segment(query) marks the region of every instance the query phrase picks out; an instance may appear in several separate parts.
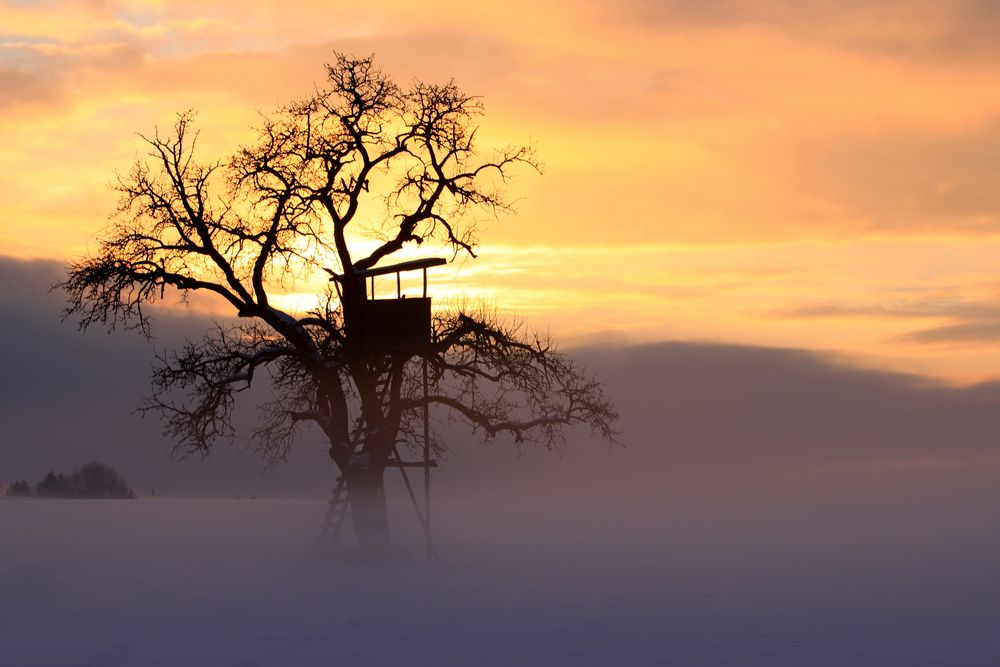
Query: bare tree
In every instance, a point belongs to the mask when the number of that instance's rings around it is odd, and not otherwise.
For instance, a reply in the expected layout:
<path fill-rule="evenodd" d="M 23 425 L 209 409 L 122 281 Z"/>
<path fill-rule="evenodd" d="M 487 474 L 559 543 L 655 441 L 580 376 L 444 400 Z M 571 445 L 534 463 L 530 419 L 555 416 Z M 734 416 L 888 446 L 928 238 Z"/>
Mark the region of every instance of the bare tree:
<path fill-rule="evenodd" d="M 350 332 L 366 295 L 365 272 L 409 245 L 435 240 L 475 258 L 475 215 L 509 209 L 502 189 L 512 167 L 538 165 L 529 147 L 511 147 L 484 159 L 474 142 L 482 105 L 452 83 L 437 85 L 418 82 L 401 89 L 368 59 L 339 56 L 327 69 L 328 86 L 264 119 L 253 144 L 241 147 L 228 162 L 197 163 L 191 113 L 180 115 L 170 135 L 145 137 L 150 156 L 119 177 L 120 206 L 96 254 L 72 264 L 62 287 L 69 293 L 68 316 L 78 317 L 82 329 L 95 324 L 137 328 L 150 335 L 145 305 L 164 297 L 166 289 L 212 293 L 229 304 L 241 323 L 220 326 L 158 362 L 144 409 L 159 412 L 177 453 L 207 452 L 217 441 L 233 438 L 232 414 L 238 393 L 251 386 L 264 368 L 270 373 L 274 399 L 262 407 L 254 440 L 268 461 L 283 460 L 305 422 L 316 424 L 330 443 L 329 454 L 346 480 L 355 530 L 365 550 L 386 550 L 389 538 L 382 478 L 399 442 L 415 440 L 425 404 L 465 422 L 488 439 L 509 432 L 515 440 L 559 447 L 566 425 L 582 424 L 611 439 L 617 415 L 599 383 L 583 375 L 570 359 L 554 351 L 545 337 L 530 336 L 486 313 L 462 312 L 434 315 L 430 343 L 422 352 L 373 350 Z M 318 308 L 301 317 L 282 310 L 272 302 L 276 287 L 299 281 L 321 269 L 332 276 Z M 362 230 L 379 242 L 360 253 L 347 228 Z M 430 369 L 425 396 L 422 371 L 425 358 Z"/>

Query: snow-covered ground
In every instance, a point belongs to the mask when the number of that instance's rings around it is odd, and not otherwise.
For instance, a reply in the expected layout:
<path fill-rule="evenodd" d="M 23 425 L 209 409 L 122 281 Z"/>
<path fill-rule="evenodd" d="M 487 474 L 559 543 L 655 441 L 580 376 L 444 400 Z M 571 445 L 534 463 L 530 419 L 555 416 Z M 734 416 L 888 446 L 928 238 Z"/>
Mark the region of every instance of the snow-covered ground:
<path fill-rule="evenodd" d="M 556 489 L 546 498 L 538 489 L 441 497 L 437 518 L 441 562 L 425 563 L 406 508 L 394 508 L 400 549 L 413 555 L 377 565 L 319 559 L 309 549 L 325 504 L 320 500 L 202 500 L 72 501 L 0 499 L 0 665 L 662 665 L 1000 665 L 1000 521 L 987 493 L 919 478 L 887 492 L 884 478 L 855 476 L 853 487 L 821 474 L 781 484 L 770 478 L 738 487 L 726 479 L 679 480 L 668 488 L 573 494 Z"/>

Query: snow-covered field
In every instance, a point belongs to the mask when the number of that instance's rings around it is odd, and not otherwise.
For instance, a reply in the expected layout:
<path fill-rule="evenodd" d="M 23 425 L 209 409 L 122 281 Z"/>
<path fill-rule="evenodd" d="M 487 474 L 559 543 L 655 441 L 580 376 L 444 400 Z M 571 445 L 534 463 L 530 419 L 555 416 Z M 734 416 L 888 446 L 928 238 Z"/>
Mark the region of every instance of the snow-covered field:
<path fill-rule="evenodd" d="M 411 557 L 377 565 L 319 559 L 309 549 L 325 504 L 320 500 L 216 500 L 60 501 L 0 499 L 0 665 L 661 665 L 1000 665 L 1000 531 L 996 506 L 975 490 L 958 497 L 924 478 L 886 494 L 883 479 L 857 482 L 851 487 L 820 477 L 783 486 L 770 479 L 736 489 L 726 479 L 677 481 L 670 489 L 568 496 L 564 502 L 523 492 L 443 497 L 437 517 L 441 562 L 425 563 L 406 508 L 396 508 L 397 539 Z"/>

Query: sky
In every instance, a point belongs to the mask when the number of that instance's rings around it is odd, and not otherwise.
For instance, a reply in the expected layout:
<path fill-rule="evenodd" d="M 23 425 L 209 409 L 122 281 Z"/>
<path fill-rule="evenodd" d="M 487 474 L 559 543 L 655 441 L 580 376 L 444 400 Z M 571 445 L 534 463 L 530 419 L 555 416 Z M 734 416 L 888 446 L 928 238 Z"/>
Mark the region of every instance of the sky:
<path fill-rule="evenodd" d="M 203 159 L 221 159 L 250 136 L 259 116 L 308 93 L 336 51 L 374 57 L 399 82 L 453 80 L 485 103 L 481 144 L 531 143 L 544 163 L 544 174 L 518 173 L 509 190 L 519 211 L 487 225 L 479 258 L 436 274 L 432 292 L 440 304 L 484 300 L 573 346 L 598 340 L 637 343 L 677 340 L 813 349 L 871 368 L 921 374 L 964 385 L 1000 377 L 1000 96 L 999 8 L 986 0 L 842 2 L 644 0 L 540 3 L 372 2 L 351 8 L 322 2 L 141 2 L 6 2 L 0 8 L 0 255 L 65 261 L 91 250 L 117 200 L 109 185 L 142 151 L 137 134 L 169 126 L 177 112 L 196 109 Z"/>
<path fill-rule="evenodd" d="M 80 333 L 59 318 L 61 295 L 47 289 L 61 278 L 66 262 L 92 251 L 117 202 L 111 183 L 143 153 L 139 134 L 170 126 L 178 112 L 195 109 L 202 159 L 220 160 L 250 138 L 261 115 L 309 93 L 337 52 L 374 57 L 398 82 L 453 80 L 485 103 L 479 139 L 484 150 L 512 143 L 533 145 L 544 165 L 542 175 L 522 169 L 507 186 L 518 211 L 485 223 L 478 257 L 430 271 L 437 307 L 483 302 L 552 335 L 604 379 L 622 414 L 623 440 L 650 443 L 672 434 L 651 467 L 794 461 L 806 466 L 947 467 L 959 459 L 967 471 L 994 460 L 989 443 L 1000 367 L 1000 119 L 1000 8 L 989 2 L 628 1 L 527 4 L 373 2 L 349 9 L 322 3 L 231 2 L 0 2 L 0 310 L 4 319 L 3 347 L 20 350 L 0 386 L 6 441 L 0 479 L 39 474 L 65 449 L 124 463 L 143 487 L 166 483 L 181 492 L 221 488 L 216 474 L 228 470 L 233 494 L 257 486 L 260 462 L 215 454 L 212 463 L 163 468 L 160 456 L 170 450 L 153 419 L 142 423 L 127 413 L 146 390 L 152 356 L 199 334 L 220 311 L 209 299 L 160 309 L 152 343 L 127 334 Z M 325 490 L 332 471 L 303 464 L 272 476 L 261 492 L 294 494 L 299 485 Z M 291 308 L 307 304 L 319 285 L 305 283 L 277 301 Z M 113 435 L 102 425 L 110 415 L 120 422 Z M 134 453 L 136 440 L 152 448 Z"/>

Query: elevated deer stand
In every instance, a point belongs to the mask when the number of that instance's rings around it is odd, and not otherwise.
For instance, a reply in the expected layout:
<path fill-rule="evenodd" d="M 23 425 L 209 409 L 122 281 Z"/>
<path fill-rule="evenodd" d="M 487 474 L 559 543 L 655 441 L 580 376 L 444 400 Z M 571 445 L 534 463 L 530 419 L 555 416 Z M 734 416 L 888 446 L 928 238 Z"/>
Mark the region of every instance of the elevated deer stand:
<path fill-rule="evenodd" d="M 365 282 L 364 289 L 357 291 L 361 298 L 352 303 L 344 303 L 345 319 L 345 334 L 349 343 L 371 355 L 406 353 L 422 357 L 422 386 L 424 399 L 428 394 L 428 367 L 427 354 L 431 339 L 431 300 L 427 293 L 427 268 L 447 263 L 443 258 L 427 258 L 371 269 L 356 271 L 350 279 Z M 429 409 L 425 400 L 423 411 L 423 456 L 421 461 L 402 461 L 397 445 L 393 444 L 393 457 L 386 466 L 399 469 L 406 489 L 424 533 L 428 558 L 437 557 L 431 537 L 430 510 L 431 468 L 438 464 L 430 458 Z M 337 481 L 317 538 L 317 550 L 334 550 L 350 508 L 346 479 L 342 474 Z M 408 299 L 402 294 L 401 273 L 416 270 L 422 270 L 422 297 Z M 396 297 L 375 299 L 375 277 L 396 274 Z M 407 468 L 422 468 L 424 472 L 424 500 L 421 508 L 407 472 Z M 332 279 L 343 283 L 348 277 L 335 275 Z M 363 443 L 358 443 L 354 454 L 359 455 Z"/>

